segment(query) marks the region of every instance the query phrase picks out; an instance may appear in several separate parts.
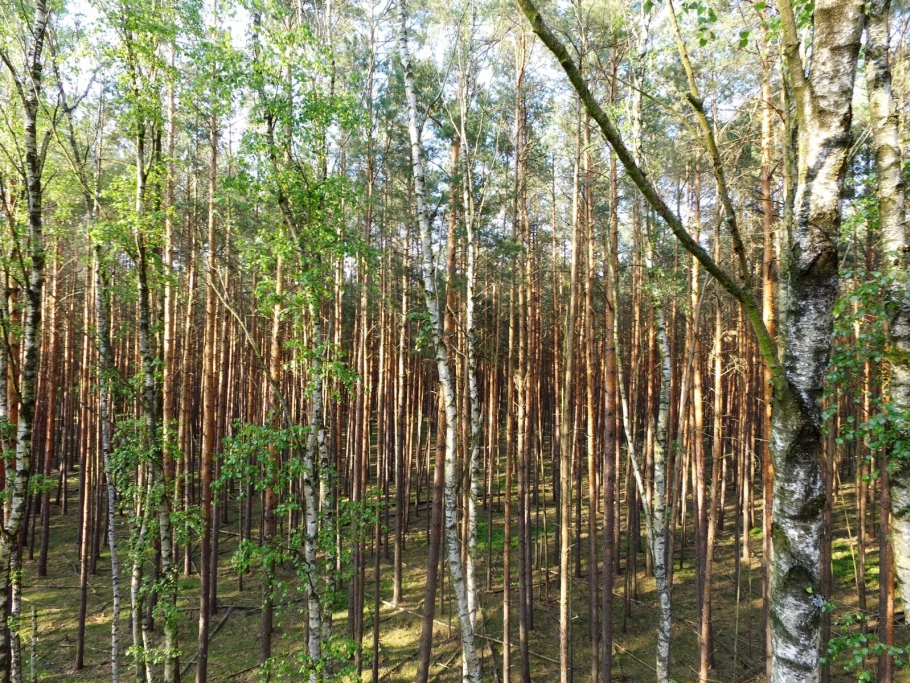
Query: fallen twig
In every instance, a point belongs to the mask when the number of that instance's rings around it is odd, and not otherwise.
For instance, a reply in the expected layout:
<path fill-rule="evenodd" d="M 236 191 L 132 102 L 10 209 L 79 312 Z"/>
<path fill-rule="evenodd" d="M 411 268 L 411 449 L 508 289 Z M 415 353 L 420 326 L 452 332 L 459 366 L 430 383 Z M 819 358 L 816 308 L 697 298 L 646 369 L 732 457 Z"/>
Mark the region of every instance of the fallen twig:
<path fill-rule="evenodd" d="M 381 603 L 386 606 L 411 615 L 423 618 L 423 615 L 417 612 L 398 606 L 393 603 L 383 600 L 381 600 Z M 444 627 L 449 628 L 449 624 L 442 622 L 438 620 L 434 619 L 434 624 Z"/>
<path fill-rule="evenodd" d="M 656 673 L 655 667 L 650 665 L 644 661 L 634 655 L 626 649 L 621 646 L 614 641 L 613 645 L 617 649 L 624 654 L 646 667 L 650 670 Z"/>
<path fill-rule="evenodd" d="M 559 664 L 559 661 L 538 653 L 528 650 L 529 654 L 548 662 Z M 503 641 L 487 635 L 475 633 L 475 636 L 484 639 L 497 643 L 506 647 Z M 509 648 L 517 648 L 517 645 L 510 643 Z"/>
<path fill-rule="evenodd" d="M 209 643 L 214 638 L 234 610 L 232 605 L 209 635 Z M 196 652 L 193 656 L 187 663 L 181 672 L 181 676 L 185 675 L 195 663 L 198 657 L 199 652 L 197 648 Z"/>

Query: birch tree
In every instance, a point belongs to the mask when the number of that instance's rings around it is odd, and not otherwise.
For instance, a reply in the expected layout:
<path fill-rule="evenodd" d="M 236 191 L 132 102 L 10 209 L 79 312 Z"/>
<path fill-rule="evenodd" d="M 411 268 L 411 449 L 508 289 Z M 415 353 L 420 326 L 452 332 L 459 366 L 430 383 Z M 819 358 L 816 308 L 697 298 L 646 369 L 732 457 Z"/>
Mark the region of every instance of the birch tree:
<path fill-rule="evenodd" d="M 481 675 L 474 635 L 474 625 L 469 611 L 456 517 L 456 441 L 457 417 L 454 385 L 450 369 L 448 348 L 444 337 L 436 292 L 436 277 L 432 251 L 430 219 L 427 206 L 416 94 L 408 42 L 406 0 L 398 0 L 398 53 L 404 77 L 415 203 L 419 230 L 422 280 L 440 388 L 444 404 L 445 421 L 444 512 L 447 559 L 457 606 L 463 654 L 463 680 L 472 683 L 480 683 Z"/>
<path fill-rule="evenodd" d="M 852 97 L 863 23 L 863 3 L 852 0 L 826 0 L 815 5 L 811 64 L 803 61 L 794 12 L 788 0 L 779 0 L 786 63 L 796 105 L 795 124 L 798 128 L 797 173 L 791 220 L 783 225 L 780 288 L 781 371 L 772 374 L 774 384 L 771 433 L 775 477 L 773 486 L 771 572 L 770 579 L 772 647 L 771 683 L 795 680 L 815 681 L 819 679 L 819 627 L 823 602 L 820 589 L 820 552 L 824 498 L 821 466 L 824 443 L 821 426 L 821 397 L 832 341 L 833 307 L 838 288 L 838 243 L 841 214 L 841 195 L 846 161 L 851 141 Z"/>
<path fill-rule="evenodd" d="M 771 435 L 775 471 L 771 567 L 772 683 L 797 680 L 810 682 L 819 680 L 819 624 L 824 603 L 820 593 L 820 549 L 824 493 L 820 465 L 822 460 L 821 393 L 831 346 L 834 301 L 837 291 L 837 242 L 841 217 L 840 198 L 852 118 L 851 101 L 863 20 L 863 4 L 851 0 L 825 0 L 814 5 L 812 63 L 803 63 L 795 14 L 788 0 L 779 0 L 786 60 L 796 105 L 794 124 L 798 130 L 798 171 L 791 222 L 787 227 L 781 281 L 781 342 L 779 351 L 762 318 L 762 310 L 749 286 L 749 267 L 745 254 L 739 255 L 740 282 L 712 258 L 689 234 L 627 147 L 613 121 L 597 101 L 573 59 L 530 0 L 517 0 L 533 29 L 563 67 L 571 83 L 646 201 L 668 226 L 680 242 L 741 305 L 757 337 L 764 361 L 770 367 L 774 390 Z M 727 223 L 736 242 L 735 224 Z"/>
<path fill-rule="evenodd" d="M 20 171 L 27 199 L 27 233 L 24 250 L 31 261 L 22 277 L 25 282 L 26 308 L 23 324 L 22 360 L 19 381 L 19 417 L 16 429 L 14 469 L 7 481 L 8 510 L 0 536 L 0 665 L 0 683 L 10 681 L 9 640 L 8 619 L 10 615 L 9 588 L 14 579 L 11 575 L 11 565 L 26 511 L 29 479 L 32 473 L 32 435 L 35 412 L 41 344 L 42 302 L 46 254 L 43 233 L 43 173 L 50 131 L 39 131 L 39 109 L 43 100 L 44 52 L 50 20 L 50 11 L 45 0 L 35 0 L 31 18 L 24 26 L 22 44 L 24 51 L 21 67 L 14 63 L 14 57 L 4 49 L 0 50 L 0 58 L 9 70 L 14 83 L 15 91 L 22 105 L 24 140 Z M 21 680 L 21 670 L 17 670 L 14 677 Z"/>
<path fill-rule="evenodd" d="M 104 235 L 95 234 L 100 206 L 100 186 L 103 129 L 105 102 L 101 96 L 98 106 L 98 130 L 94 131 L 95 143 L 82 150 L 77 140 L 74 113 L 77 102 L 69 105 L 62 81 L 58 79 L 59 99 L 65 103 L 64 108 L 66 127 L 65 154 L 83 192 L 85 228 L 92 243 L 92 270 L 94 294 L 94 312 L 98 352 L 98 384 L 100 419 L 100 444 L 102 464 L 104 470 L 107 511 L 107 537 L 110 562 L 112 605 L 110 662 L 112 683 L 120 683 L 120 626 L 122 593 L 117 538 L 117 483 L 112 457 L 112 380 L 113 368 L 110 332 L 109 282 L 106 273 Z M 57 281 L 56 276 L 53 284 L 56 289 Z"/>
<path fill-rule="evenodd" d="M 866 24 L 866 67 L 877 179 L 878 206 L 884 254 L 890 283 L 886 295 L 889 307 L 890 339 L 891 348 L 889 352 L 891 406 L 885 406 L 896 437 L 890 457 L 891 518 L 895 565 L 904 605 L 910 605 L 910 453 L 905 446 L 907 423 L 910 418 L 910 281 L 905 212 L 905 184 L 901 164 L 902 159 L 897 113 L 891 92 L 890 43 L 891 0 L 875 0 L 868 5 Z"/>

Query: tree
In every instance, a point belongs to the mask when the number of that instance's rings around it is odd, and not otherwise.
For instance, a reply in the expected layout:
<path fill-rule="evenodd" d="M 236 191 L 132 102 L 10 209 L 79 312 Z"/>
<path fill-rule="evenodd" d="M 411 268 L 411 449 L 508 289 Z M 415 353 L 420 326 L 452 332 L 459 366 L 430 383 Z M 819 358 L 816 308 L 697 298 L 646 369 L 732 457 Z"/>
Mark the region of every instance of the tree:
<path fill-rule="evenodd" d="M 907 244 L 904 195 L 905 183 L 901 167 L 901 148 L 898 138 L 898 119 L 891 93 L 890 44 L 890 1 L 872 2 L 869 7 L 866 21 L 867 43 L 867 70 L 877 181 L 878 207 L 884 253 L 890 282 L 886 295 L 890 311 L 890 395 L 893 408 L 888 409 L 888 420 L 892 419 L 897 438 L 888 457 L 889 462 L 882 475 L 887 475 L 891 496 L 891 519 L 895 561 L 904 604 L 910 604 L 910 481 L 902 433 L 910 405 L 910 369 L 903 355 L 910 349 L 910 322 L 907 317 Z"/>
<path fill-rule="evenodd" d="M 417 219 L 420 231 L 422 277 L 426 305 L 433 342 L 437 369 L 445 413 L 444 509 L 447 558 L 458 610 L 466 681 L 480 683 L 481 677 L 474 637 L 474 627 L 469 612 L 456 523 L 456 418 L 455 393 L 451 377 L 448 348 L 444 337 L 436 294 L 435 277 L 430 239 L 430 223 L 427 211 L 416 96 L 408 44 L 406 3 L 402 0 L 398 2 L 398 50 L 404 76 Z"/>
<path fill-rule="evenodd" d="M 756 334 L 766 364 L 771 368 L 773 386 L 772 439 L 775 470 L 771 569 L 772 681 L 819 679 L 820 568 L 819 555 L 824 494 L 819 463 L 823 446 L 821 427 L 821 392 L 831 345 L 834 300 L 837 290 L 837 242 L 840 220 L 840 193 L 849 138 L 852 90 L 863 23 L 862 9 L 858 4 L 835 0 L 815 5 L 813 55 L 810 68 L 802 62 L 795 16 L 788 0 L 779 2 L 788 69 L 796 105 L 793 124 L 798 130 L 797 182 L 792 201 L 792 221 L 787 225 L 786 258 L 782 265 L 781 308 L 782 350 L 780 358 L 748 284 L 750 277 L 743 252 L 739 256 L 743 287 L 694 241 L 626 147 L 616 127 L 594 97 L 570 55 L 529 0 L 517 0 L 535 32 L 557 58 L 583 102 L 647 202 L 666 223 L 684 248 L 691 252 L 720 285 L 741 304 Z M 734 223 L 729 224 L 734 241 L 739 239 Z M 689 100 L 697 110 L 699 103 L 694 97 Z"/>
<path fill-rule="evenodd" d="M 35 4 L 0 5 L 0 380 L 1 536 L 19 514 L 18 532 L 10 535 L 5 650 L 12 683 L 77 665 L 83 676 L 122 678 L 125 663 L 144 681 L 247 675 L 271 681 L 324 681 L 352 678 L 511 680 L 677 677 L 834 681 L 843 666 L 861 678 L 893 681 L 906 662 L 893 574 L 904 570 L 906 279 L 900 130 L 906 118 L 900 23 L 886 1 L 828 0 L 782 7 L 697 2 L 582 4 L 510 7 L 485 0 L 388 7 L 375 3 L 94 0 L 91 21 L 79 2 L 61 0 L 46 22 L 40 84 L 29 74 Z M 41 175 L 41 233 L 54 250 L 38 313 L 47 323 L 30 339 L 29 96 Z M 21 416 L 31 419 L 30 473 L 24 490 L 16 461 Z M 39 350 L 30 418 L 22 400 L 28 348 Z M 871 106 L 849 111 L 858 70 Z M 555 51 L 570 79 L 554 78 L 548 50 Z M 130 628 L 119 618 L 129 589 Z M 79 579 L 67 581 L 72 551 Z"/>
<path fill-rule="evenodd" d="M 0 681 L 10 681 L 8 648 L 10 636 L 7 626 L 10 610 L 8 587 L 15 578 L 10 574 L 14 555 L 18 554 L 18 536 L 25 519 L 29 480 L 32 473 L 32 441 L 41 346 L 42 301 L 46 253 L 43 236 L 43 175 L 49 130 L 39 133 L 39 108 L 43 100 L 44 52 L 50 17 L 49 8 L 44 0 L 35 0 L 31 19 L 24 27 L 24 58 L 20 67 L 15 64 L 11 55 L 4 48 L 0 57 L 9 70 L 22 106 L 24 141 L 24 152 L 20 168 L 27 198 L 27 220 L 28 232 L 24 247 L 30 261 L 25 277 L 26 310 L 24 322 L 21 371 L 18 383 L 19 393 L 18 423 L 16 428 L 14 470 L 7 484 L 8 508 L 0 539 L 0 619 L 4 625 L 0 630 Z M 13 675 L 21 681 L 21 671 L 15 671 Z"/>

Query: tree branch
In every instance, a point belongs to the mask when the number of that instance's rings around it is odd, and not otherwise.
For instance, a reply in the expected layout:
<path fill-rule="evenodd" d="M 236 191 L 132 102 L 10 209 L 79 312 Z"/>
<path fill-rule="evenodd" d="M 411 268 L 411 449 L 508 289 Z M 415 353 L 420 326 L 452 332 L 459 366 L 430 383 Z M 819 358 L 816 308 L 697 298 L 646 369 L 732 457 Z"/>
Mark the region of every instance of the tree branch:
<path fill-rule="evenodd" d="M 595 120 L 629 176 L 652 208 L 666 223 L 684 248 L 693 255 L 724 289 L 742 305 L 756 334 L 763 357 L 770 369 L 775 383 L 784 382 L 784 372 L 778 356 L 775 343 L 763 321 L 761 309 L 751 291 L 734 280 L 733 276 L 718 264 L 687 231 L 679 218 L 668 206 L 644 172 L 638 165 L 622 139 L 617 128 L 590 91 L 577 66 L 562 43 L 553 33 L 531 0 L 515 0 L 528 20 L 534 32 L 552 53 L 563 68 L 589 115 Z"/>
<path fill-rule="evenodd" d="M 784 52 L 793 88 L 798 94 L 797 101 L 801 103 L 806 84 L 804 67 L 800 53 L 800 45 L 797 27 L 792 5 L 790 0 L 777 0 L 777 5 L 780 13 Z"/>
<path fill-rule="evenodd" d="M 752 283 L 750 266 L 742 238 L 739 230 L 737 218 L 727 184 L 722 162 L 712 127 L 708 120 L 685 43 L 682 37 L 672 0 L 668 0 L 668 6 L 676 42 L 689 85 L 690 91 L 685 98 L 691 107 L 698 121 L 702 139 L 710 157 L 718 192 L 723 206 L 727 225 L 733 241 L 733 247 L 738 259 L 741 277 L 745 287 L 750 288 Z"/>

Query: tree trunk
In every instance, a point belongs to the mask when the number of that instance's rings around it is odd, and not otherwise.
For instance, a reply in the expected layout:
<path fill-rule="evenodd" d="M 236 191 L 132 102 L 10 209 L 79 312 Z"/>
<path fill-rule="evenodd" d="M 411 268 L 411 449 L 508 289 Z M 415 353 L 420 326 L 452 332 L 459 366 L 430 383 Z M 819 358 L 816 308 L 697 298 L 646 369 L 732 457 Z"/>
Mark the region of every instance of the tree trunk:
<path fill-rule="evenodd" d="M 212 113 L 209 123 L 209 135 L 210 153 L 207 244 L 205 313 L 202 380 L 202 438 L 200 483 L 201 489 L 202 534 L 199 572 L 200 584 L 198 644 L 196 683 L 206 683 L 208 671 L 209 626 L 211 613 L 211 563 L 218 560 L 212 558 L 212 497 L 213 463 L 215 450 L 216 420 L 215 336 L 217 312 L 215 285 L 217 241 L 216 224 L 217 157 L 219 136 L 217 117 Z"/>
<path fill-rule="evenodd" d="M 417 112 L 417 103 L 408 45 L 405 0 L 399 0 L 398 13 L 398 48 L 404 74 L 416 207 L 420 231 L 421 253 L 421 266 L 426 304 L 433 339 L 437 369 L 446 417 L 446 434 L 444 476 L 444 510 L 448 563 L 458 610 L 466 680 L 476 683 L 480 683 L 481 675 L 474 639 L 474 630 L 468 607 L 456 522 L 456 418 L 455 394 L 451 376 L 447 346 L 443 333 L 436 292 L 430 232 L 430 222 L 425 203 L 424 175 Z"/>
<path fill-rule="evenodd" d="M 37 130 L 39 105 L 43 98 L 42 87 L 43 53 L 49 15 L 45 0 L 35 0 L 34 11 L 26 57 L 24 78 L 14 73 L 13 77 L 24 108 L 23 115 L 25 163 L 25 188 L 27 197 L 29 269 L 27 273 L 26 294 L 27 298 L 23 334 L 22 360 L 19 382 L 19 413 L 16 427 L 15 470 L 7 479 L 5 492 L 8 498 L 8 512 L 0 539 L 0 646 L 0 683 L 9 681 L 9 633 L 6 626 L 10 611 L 8 588 L 11 584 L 11 560 L 24 519 L 32 464 L 31 450 L 40 354 L 41 328 L 41 304 L 44 280 L 45 252 L 43 237 L 43 190 L 42 186 L 43 156 Z"/>
<path fill-rule="evenodd" d="M 820 593 L 820 546 L 824 502 L 821 397 L 831 345 L 833 321 L 832 312 L 838 286 L 838 242 L 840 223 L 840 198 L 846 158 L 850 143 L 851 102 L 863 21 L 863 4 L 857 1 L 825 0 L 816 4 L 811 70 L 807 77 L 800 54 L 795 22 L 788 0 L 779 1 L 789 75 L 796 98 L 799 145 L 797 185 L 782 267 L 780 305 L 784 374 L 775 378 L 771 431 L 774 470 L 771 579 L 772 683 L 800 680 L 810 683 L 819 679 L 819 631 L 822 600 Z"/>
<path fill-rule="evenodd" d="M 51 337 L 46 360 L 48 371 L 48 389 L 46 401 L 46 416 L 43 475 L 50 478 L 54 459 L 56 438 L 58 374 L 59 327 L 57 320 L 59 285 L 59 258 L 55 258 L 52 275 L 51 290 L 47 303 L 50 315 L 49 325 Z M 50 530 L 50 489 L 45 488 L 41 497 L 41 525 L 42 529 L 39 559 L 37 572 L 39 577 L 47 577 L 47 564 Z"/>
<path fill-rule="evenodd" d="M 705 643 L 700 655 L 700 680 L 707 680 L 713 654 L 709 646 L 711 639 L 712 602 L 711 597 L 715 548 L 718 531 L 719 514 L 723 504 L 721 492 L 722 465 L 724 458 L 723 427 L 723 367 L 722 360 L 723 316 L 719 296 L 715 308 L 713 349 L 714 391 L 711 479 L 704 566 L 705 601 L 703 608 L 700 635 L 700 642 Z M 714 255 L 719 261 L 720 253 L 720 231 L 716 230 Z"/>
<path fill-rule="evenodd" d="M 570 269 L 569 298 L 563 354 L 564 360 L 564 372 L 561 399 L 558 459 L 559 467 L 559 574 L 560 578 L 559 627 L 560 683 L 571 683 L 572 673 L 571 648 L 571 619 L 570 532 L 572 456 L 574 443 L 573 416 L 575 381 L 575 342 L 576 298 L 579 262 L 579 221 L 578 191 L 581 138 L 580 133 L 580 122 L 576 117 L 576 142 L 573 179 L 572 228 L 572 260 Z"/>
<path fill-rule="evenodd" d="M 161 561 L 163 598 L 167 606 L 164 616 L 164 683 L 174 683 L 179 680 L 176 602 L 177 593 L 176 574 L 176 550 L 171 519 L 171 508 L 175 501 L 172 497 L 172 487 L 175 481 L 175 452 L 180 448 L 176 438 L 176 423 L 177 389 L 175 385 L 176 368 L 176 307 L 174 255 L 175 249 L 174 222 L 176 176 L 174 163 L 176 142 L 176 108 L 174 88 L 172 83 L 168 89 L 167 118 L 165 212 L 165 246 L 164 253 L 165 283 L 163 321 L 163 329 L 162 432 L 161 499 L 159 503 L 159 536 L 161 547 Z M 177 49 L 172 45 L 170 59 L 173 66 Z"/>
<path fill-rule="evenodd" d="M 304 564 L 310 579 L 305 582 L 308 611 L 307 631 L 308 637 L 307 647 L 312 669 L 309 676 L 310 683 L 315 683 L 323 678 L 318 673 L 321 669 L 323 628 L 320 583 L 320 570 L 317 563 L 319 520 L 316 495 L 317 485 L 314 479 L 315 466 L 325 440 L 325 433 L 323 421 L 322 360 L 323 346 L 322 329 L 319 307 L 312 302 L 309 307 L 311 320 L 312 342 L 317 350 L 310 370 L 313 386 L 310 413 L 310 424 L 304 456 L 303 494 L 305 513 Z M 328 472 L 323 471 L 322 476 L 328 476 Z"/>
<path fill-rule="evenodd" d="M 460 138 L 464 147 L 463 154 L 464 178 L 462 182 L 463 212 L 467 239 L 466 292 L 465 331 L 467 346 L 467 375 L 469 406 L 468 476 L 470 481 L 466 515 L 467 536 L 466 573 L 468 608 L 474 628 L 479 608 L 476 581 L 477 509 L 477 500 L 481 481 L 480 462 L 482 411 L 478 386 L 476 315 L 475 310 L 476 264 L 478 247 L 475 232 L 475 221 L 473 159 L 467 128 L 468 107 L 467 94 L 467 75 L 464 75 L 460 95 Z"/>
<path fill-rule="evenodd" d="M 429 675 L 430 662 L 435 614 L 435 600 L 438 576 L 441 545 L 444 463 L 444 438 L 442 432 L 445 415 L 440 396 L 437 423 L 437 443 L 433 479 L 433 490 L 430 516 L 426 586 L 424 596 L 423 617 L 416 679 L 417 683 L 427 683 Z"/>
<path fill-rule="evenodd" d="M 530 536 L 529 484 L 528 409 L 530 390 L 528 350 L 528 258 L 519 258 L 515 264 L 518 280 L 514 287 L 515 318 L 517 339 L 516 364 L 514 376 L 515 404 L 515 440 L 513 464 L 517 475 L 518 539 L 519 660 L 520 680 L 524 683 L 531 682 L 529 650 L 530 633 L 533 623 L 533 577 L 529 569 L 531 565 Z M 526 225 L 526 163 L 527 159 L 526 132 L 527 109 L 525 100 L 524 83 L 528 54 L 525 38 L 522 33 L 516 43 L 516 70 L 514 111 L 515 165 L 512 212 L 513 234 L 526 257 L 529 246 Z"/>
<path fill-rule="evenodd" d="M 666 328 L 665 310 L 658 294 L 653 298 L 655 329 L 660 367 L 658 409 L 653 448 L 654 483 L 650 517 L 651 518 L 649 540 L 652 549 L 653 565 L 660 609 L 656 661 L 657 683 L 669 682 L 669 667 L 670 633 L 672 616 L 669 587 L 667 581 L 667 530 L 666 526 L 667 466 L 665 453 L 668 446 L 667 436 L 669 415 L 670 353 Z M 649 273 L 653 268 L 651 250 L 654 246 L 647 246 L 646 267 Z"/>
<path fill-rule="evenodd" d="M 890 0 L 874 0 L 869 6 L 867 21 L 867 78 L 869 83 L 870 109 L 878 184 L 877 188 L 882 239 L 888 273 L 893 278 L 886 293 L 891 304 L 889 365 L 891 374 L 890 397 L 894 412 L 891 419 L 904 419 L 910 408 L 910 312 L 906 304 L 910 271 L 908 256 L 904 200 L 905 185 L 901 165 L 901 148 L 899 138 L 899 120 L 891 94 L 891 74 L 889 64 L 890 26 Z M 910 458 L 901 453 L 889 454 L 893 471 L 889 473 L 891 508 L 891 531 L 895 568 L 905 610 L 910 608 Z"/>
<path fill-rule="evenodd" d="M 616 127 L 591 93 L 571 55 L 545 22 L 531 0 L 517 0 L 535 31 L 558 59 L 586 107 L 618 155 L 633 182 L 680 241 L 742 306 L 757 336 L 760 350 L 774 377 L 774 408 L 772 424 L 773 459 L 776 471 L 773 501 L 771 608 L 773 656 L 771 682 L 819 680 L 819 547 L 824 496 L 821 475 L 821 392 L 831 344 L 833 305 L 837 290 L 837 242 L 840 224 L 840 195 L 849 140 L 852 92 L 863 21 L 862 4 L 855 0 L 825 0 L 815 5 L 811 73 L 805 74 L 793 10 L 788 0 L 779 1 L 790 78 L 796 94 L 800 141 L 799 171 L 793 218 L 788 239 L 781 299 L 783 359 L 779 359 L 752 292 L 742 286 L 695 241 L 660 195 L 622 139 Z"/>
<path fill-rule="evenodd" d="M 116 529 L 116 485 L 111 460 L 111 437 L 109 375 L 112 366 L 111 361 L 110 338 L 108 327 L 107 284 L 102 273 L 102 257 L 100 243 L 93 245 L 95 282 L 95 313 L 98 341 L 98 378 L 100 411 L 101 449 L 106 483 L 107 505 L 107 529 L 111 568 L 112 610 L 111 623 L 111 645 L 110 658 L 112 683 L 119 683 L 120 619 L 121 600 L 120 577 L 120 566 L 117 552 Z"/>
<path fill-rule="evenodd" d="M 600 617 L 598 588 L 598 543 L 597 510 L 598 506 L 596 440 L 595 431 L 597 426 L 595 400 L 597 370 L 594 357 L 595 351 L 593 292 L 595 284 L 595 257 L 593 163 L 591 157 L 590 120 L 586 115 L 584 125 L 584 142 L 585 146 L 584 161 L 584 201 L 586 236 L 585 295 L 584 306 L 585 397 L 586 411 L 586 446 L 588 485 L 588 553 L 589 633 L 591 644 L 590 666 L 592 683 L 598 683 L 600 672 L 598 660 L 600 652 Z M 605 452 L 602 457 L 611 457 L 611 453 Z"/>
<path fill-rule="evenodd" d="M 761 84 L 761 144 L 760 177 L 763 245 L 762 262 L 762 320 L 772 337 L 775 332 L 774 296 L 775 292 L 774 273 L 775 252 L 774 245 L 774 211 L 772 197 L 772 141 L 771 59 L 765 22 L 762 25 L 761 46 L 763 50 Z M 770 574 L 772 519 L 772 494 L 774 474 L 770 441 L 773 391 L 773 379 L 770 367 L 764 363 L 762 370 L 763 409 L 762 420 L 762 472 L 763 514 L 762 593 L 764 624 L 764 647 L 766 676 L 770 679 L 771 669 Z"/>
<path fill-rule="evenodd" d="M 606 274 L 604 286 L 605 291 L 604 312 L 604 343 L 605 367 L 603 449 L 603 518 L 604 538 L 603 561 L 603 583 L 601 680 L 605 683 L 612 682 L 613 618 L 613 589 L 616 566 L 615 557 L 618 541 L 615 507 L 618 494 L 616 485 L 619 453 L 619 440 L 617 432 L 617 350 L 614 343 L 616 327 L 618 293 L 613 288 L 613 278 L 609 275 L 616 267 L 616 251 L 618 239 L 618 191 L 615 156 L 611 156 L 610 163 L 611 189 L 611 206 L 609 230 L 605 240 L 604 270 Z"/>
<path fill-rule="evenodd" d="M 272 555 L 276 550 L 273 546 L 277 527 L 276 510 L 278 503 L 278 482 L 274 480 L 274 476 L 270 476 L 263 493 L 263 542 L 267 549 L 267 554 L 263 563 L 263 601 L 260 625 L 260 664 L 265 664 L 272 656 L 271 644 L 273 631 L 275 559 Z M 272 313 L 272 324 L 269 357 L 270 389 L 270 408 L 273 413 L 273 424 L 278 425 L 281 412 L 281 398 L 278 393 L 282 375 L 282 341 L 281 337 L 282 299 L 284 290 L 283 257 L 278 255 L 275 274 L 275 293 L 276 301 Z M 281 454 L 273 443 L 269 447 L 270 471 L 276 474 L 279 470 Z"/>

